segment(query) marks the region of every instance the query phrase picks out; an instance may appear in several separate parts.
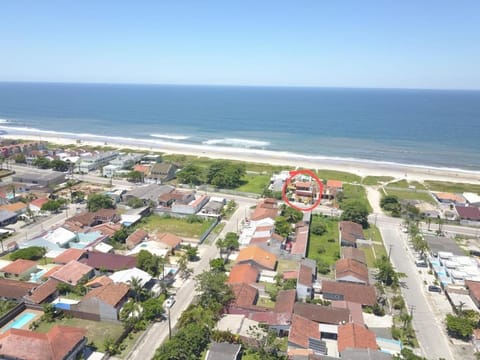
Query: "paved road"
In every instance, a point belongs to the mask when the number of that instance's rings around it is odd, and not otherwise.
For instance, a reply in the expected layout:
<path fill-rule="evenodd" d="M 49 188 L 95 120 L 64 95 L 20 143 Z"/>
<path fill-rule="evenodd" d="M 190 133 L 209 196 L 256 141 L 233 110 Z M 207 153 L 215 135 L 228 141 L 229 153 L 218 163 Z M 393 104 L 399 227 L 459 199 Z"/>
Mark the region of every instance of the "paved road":
<path fill-rule="evenodd" d="M 408 308 L 414 307 L 412 323 L 416 333 L 423 355 L 430 359 L 436 359 L 441 358 L 450 359 L 454 359 L 447 335 L 444 330 L 441 320 L 429 303 L 425 295 L 425 286 L 418 274 L 418 268 L 415 266 L 413 257 L 408 253 L 406 235 L 402 233 L 399 227 L 392 226 L 392 224 L 377 220 L 377 224 L 382 235 L 386 247 L 392 246 L 391 256 L 391 260 L 396 270 L 406 274 L 405 285 L 401 290 Z"/>
<path fill-rule="evenodd" d="M 128 359 L 135 359 L 142 360 L 151 359 L 154 355 L 157 348 L 168 338 L 169 330 L 167 321 L 162 321 L 153 325 L 146 333 L 140 342 L 136 344 Z M 195 285 L 194 280 L 190 277 L 176 292 L 176 302 L 172 307 L 170 311 L 170 317 L 172 329 L 175 326 L 181 314 L 192 302 L 195 294 Z M 198 275 L 209 268 L 209 261 L 219 256 L 218 248 L 214 245 L 200 245 L 200 261 L 192 264 L 194 268 L 194 275 Z M 237 226 L 245 216 L 245 212 L 248 212 L 251 205 L 249 201 L 245 201 L 247 202 L 240 205 L 217 238 L 224 237 L 227 232 L 237 232 Z"/>

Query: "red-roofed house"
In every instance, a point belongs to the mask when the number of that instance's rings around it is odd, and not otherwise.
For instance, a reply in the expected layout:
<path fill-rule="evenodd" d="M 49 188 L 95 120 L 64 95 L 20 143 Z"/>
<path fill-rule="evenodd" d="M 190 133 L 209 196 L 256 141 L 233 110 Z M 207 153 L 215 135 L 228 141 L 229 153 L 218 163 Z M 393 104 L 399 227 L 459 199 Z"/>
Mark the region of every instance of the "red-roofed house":
<path fill-rule="evenodd" d="M 297 302 L 294 306 L 294 313 L 315 322 L 319 323 L 337 325 L 342 323 L 346 323 L 350 322 L 350 310 L 343 308 L 336 308 L 329 306 L 324 306 L 313 304 Z"/>
<path fill-rule="evenodd" d="M 173 250 L 178 250 L 183 240 L 177 236 L 173 234 L 169 233 L 158 233 L 157 235 L 153 237 L 153 240 L 161 243 L 165 245 L 168 249 Z"/>
<path fill-rule="evenodd" d="M 465 285 L 468 290 L 469 290 L 469 294 L 472 300 L 480 310 L 480 282 L 477 281 L 465 280 Z"/>
<path fill-rule="evenodd" d="M 311 268 L 307 266 L 302 264 L 299 269 L 296 288 L 297 298 L 303 300 L 309 299 L 313 298 L 314 293 L 313 284 L 313 273 Z"/>
<path fill-rule="evenodd" d="M 137 263 L 137 259 L 132 256 L 128 256 L 120 255 L 109 253 L 103 253 L 91 251 L 86 251 L 82 257 L 79 261 L 84 264 L 90 266 L 98 271 L 103 271 L 112 272 L 120 270 L 130 269 L 136 267 Z"/>
<path fill-rule="evenodd" d="M 25 278 L 29 276 L 33 272 L 37 271 L 37 262 L 29 260 L 22 259 L 18 259 L 0 269 L 0 273 L 6 278 L 12 278 L 16 279 Z"/>
<path fill-rule="evenodd" d="M 474 206 L 455 206 L 456 212 L 457 212 L 460 219 L 463 220 L 473 221 L 477 222 L 480 221 L 480 210 L 478 207 Z"/>
<path fill-rule="evenodd" d="M 296 299 L 296 290 L 292 289 L 293 290 L 280 290 L 277 295 L 275 305 L 273 311 L 279 313 L 293 313 L 294 306 Z"/>
<path fill-rule="evenodd" d="M 73 248 L 69 248 L 53 259 L 53 263 L 60 264 L 66 264 L 73 260 L 74 260 L 78 261 L 81 257 L 85 251 L 85 250 Z"/>
<path fill-rule="evenodd" d="M 364 285 L 352 283 L 330 281 L 326 280 L 322 280 L 322 290 L 323 298 L 327 300 L 344 300 L 358 303 L 365 306 L 373 306 L 376 302 L 376 294 L 375 287 L 370 285 Z"/>
<path fill-rule="evenodd" d="M 267 325 L 271 331 L 275 331 L 279 336 L 283 336 L 288 333 L 291 323 L 292 313 L 279 313 L 271 311 L 267 311 L 263 312 L 252 312 L 250 315 L 250 319 L 258 322 L 261 324 Z"/>
<path fill-rule="evenodd" d="M 354 260 L 350 259 L 339 259 L 335 264 L 335 277 L 336 281 L 357 283 L 364 284 L 368 284 L 369 282 L 368 268 L 363 264 Z"/>
<path fill-rule="evenodd" d="M 312 344 L 311 338 L 312 339 L 320 341 L 320 335 L 319 324 L 309 320 L 296 314 L 292 315 L 292 321 L 288 338 L 288 343 L 289 347 L 296 348 L 310 349 Z"/>
<path fill-rule="evenodd" d="M 332 301 L 332 302 L 331 306 L 335 308 L 348 309 L 350 313 L 350 322 L 354 322 L 358 324 L 364 324 L 362 305 L 357 303 L 341 300 L 343 301 Z"/>
<path fill-rule="evenodd" d="M 274 199 L 265 198 L 267 199 L 261 199 L 258 203 L 255 209 L 250 218 L 253 221 L 259 221 L 267 218 L 274 219 L 278 216 L 278 208 L 277 201 Z"/>
<path fill-rule="evenodd" d="M 292 243 L 291 249 L 290 253 L 294 255 L 299 255 L 300 257 L 305 258 L 308 244 L 309 234 L 309 228 L 308 224 L 304 223 L 298 223 L 295 228 L 295 239 Z"/>
<path fill-rule="evenodd" d="M 11 359 L 34 360 L 54 360 L 75 359 L 81 352 L 87 341 L 85 329 L 78 328 L 59 325 L 55 325 L 48 333 L 41 333 L 18 329 L 11 329 L 0 335 L 0 351 L 2 358 Z"/>
<path fill-rule="evenodd" d="M 366 265 L 366 259 L 364 251 L 358 248 L 350 247 L 342 247 L 341 250 L 341 255 L 343 259 L 351 259 L 360 263 Z"/>
<path fill-rule="evenodd" d="M 356 243 L 357 239 L 364 239 L 363 229 L 361 225 L 350 221 L 341 221 L 339 225 L 340 242 L 341 246 L 346 246 L 357 247 Z"/>
<path fill-rule="evenodd" d="M 271 270 L 275 270 L 277 260 L 275 255 L 257 246 L 250 246 L 240 250 L 238 257 L 237 256 L 236 262 L 240 264 L 245 263 L 249 263 L 262 269 Z"/>
<path fill-rule="evenodd" d="M 77 285 L 79 281 L 85 278 L 87 279 L 91 278 L 94 272 L 93 268 L 87 265 L 74 260 L 72 260 L 52 274 L 51 273 L 50 277 L 59 281 L 73 286 Z"/>
<path fill-rule="evenodd" d="M 141 229 L 137 229 L 131 234 L 127 237 L 126 242 L 125 242 L 128 249 L 133 249 L 134 247 L 147 239 L 148 239 L 148 234 L 145 230 Z"/>
<path fill-rule="evenodd" d="M 28 206 L 31 211 L 35 213 L 37 213 L 41 212 L 42 205 L 43 206 L 49 200 L 46 198 L 38 198 L 38 199 L 31 201 L 29 205 Z"/>
<path fill-rule="evenodd" d="M 323 194 L 323 198 L 329 199 L 333 199 L 338 193 L 339 192 L 343 191 L 343 183 L 342 181 L 334 180 L 327 180 L 326 185 L 324 188 Z"/>
<path fill-rule="evenodd" d="M 245 314 L 249 313 L 250 309 L 255 309 L 255 305 L 258 299 L 258 290 L 250 285 L 242 283 L 238 283 L 230 285 L 232 289 L 234 296 L 234 300 L 229 304 L 228 309 L 229 314 Z"/>
<path fill-rule="evenodd" d="M 57 286 L 60 282 L 54 279 L 53 279 L 49 279 L 43 283 L 32 291 L 31 294 L 25 297 L 25 301 L 28 303 L 41 304 L 53 301 L 58 294 Z"/>
<path fill-rule="evenodd" d="M 240 283 L 244 283 L 249 284 L 256 283 L 259 275 L 258 269 L 250 264 L 238 264 L 232 267 L 229 276 L 227 283 L 231 284 Z"/>
<path fill-rule="evenodd" d="M 88 292 L 78 304 L 71 305 L 71 309 L 97 315 L 101 321 L 108 320 L 118 320 L 118 315 L 121 308 L 127 300 L 129 290 L 129 286 L 123 283 L 113 283 L 95 288 Z"/>
<path fill-rule="evenodd" d="M 338 350 L 341 354 L 345 350 L 350 348 L 353 349 L 367 349 L 378 350 L 375 333 L 367 329 L 362 325 L 354 323 L 350 323 L 345 325 L 339 326 L 338 331 Z"/>

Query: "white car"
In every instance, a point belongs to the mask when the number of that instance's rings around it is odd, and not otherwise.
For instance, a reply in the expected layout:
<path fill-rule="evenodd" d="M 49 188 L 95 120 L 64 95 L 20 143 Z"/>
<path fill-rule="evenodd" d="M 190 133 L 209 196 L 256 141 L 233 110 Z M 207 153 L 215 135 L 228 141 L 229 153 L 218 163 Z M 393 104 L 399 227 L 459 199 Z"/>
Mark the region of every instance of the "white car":
<path fill-rule="evenodd" d="M 170 296 L 166 301 L 165 300 L 164 307 L 169 308 L 171 308 L 175 302 L 175 300 L 173 296 Z"/>

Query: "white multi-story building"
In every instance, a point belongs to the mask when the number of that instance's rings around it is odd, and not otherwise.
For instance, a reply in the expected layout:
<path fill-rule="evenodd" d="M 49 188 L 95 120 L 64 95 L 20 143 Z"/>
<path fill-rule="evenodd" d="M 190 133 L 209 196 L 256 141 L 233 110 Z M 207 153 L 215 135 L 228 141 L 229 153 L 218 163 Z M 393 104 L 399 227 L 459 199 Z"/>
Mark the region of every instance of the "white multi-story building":
<path fill-rule="evenodd" d="M 87 173 L 93 170 L 96 170 L 103 166 L 107 165 L 107 164 L 118 156 L 118 152 L 114 151 L 110 152 L 106 152 L 95 155 L 91 155 L 82 157 L 80 159 L 77 163 L 75 167 L 75 172 L 83 173 Z"/>

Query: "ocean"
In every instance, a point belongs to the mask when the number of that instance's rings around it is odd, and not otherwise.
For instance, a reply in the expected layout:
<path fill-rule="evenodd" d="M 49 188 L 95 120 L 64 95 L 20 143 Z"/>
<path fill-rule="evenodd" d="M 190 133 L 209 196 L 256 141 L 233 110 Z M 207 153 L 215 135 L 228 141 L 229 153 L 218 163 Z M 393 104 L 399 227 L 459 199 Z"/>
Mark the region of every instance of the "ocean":
<path fill-rule="evenodd" d="M 321 156 L 473 170 L 480 170 L 480 91 L 371 89 L 204 86 L 88 84 L 21 83 L 0 83 L 0 130 L 10 133 L 57 134 L 65 137 L 82 138 L 93 136 L 98 140 L 107 142 L 124 138 L 152 144 L 157 141 L 220 147 L 280 151 L 310 156 Z"/>

